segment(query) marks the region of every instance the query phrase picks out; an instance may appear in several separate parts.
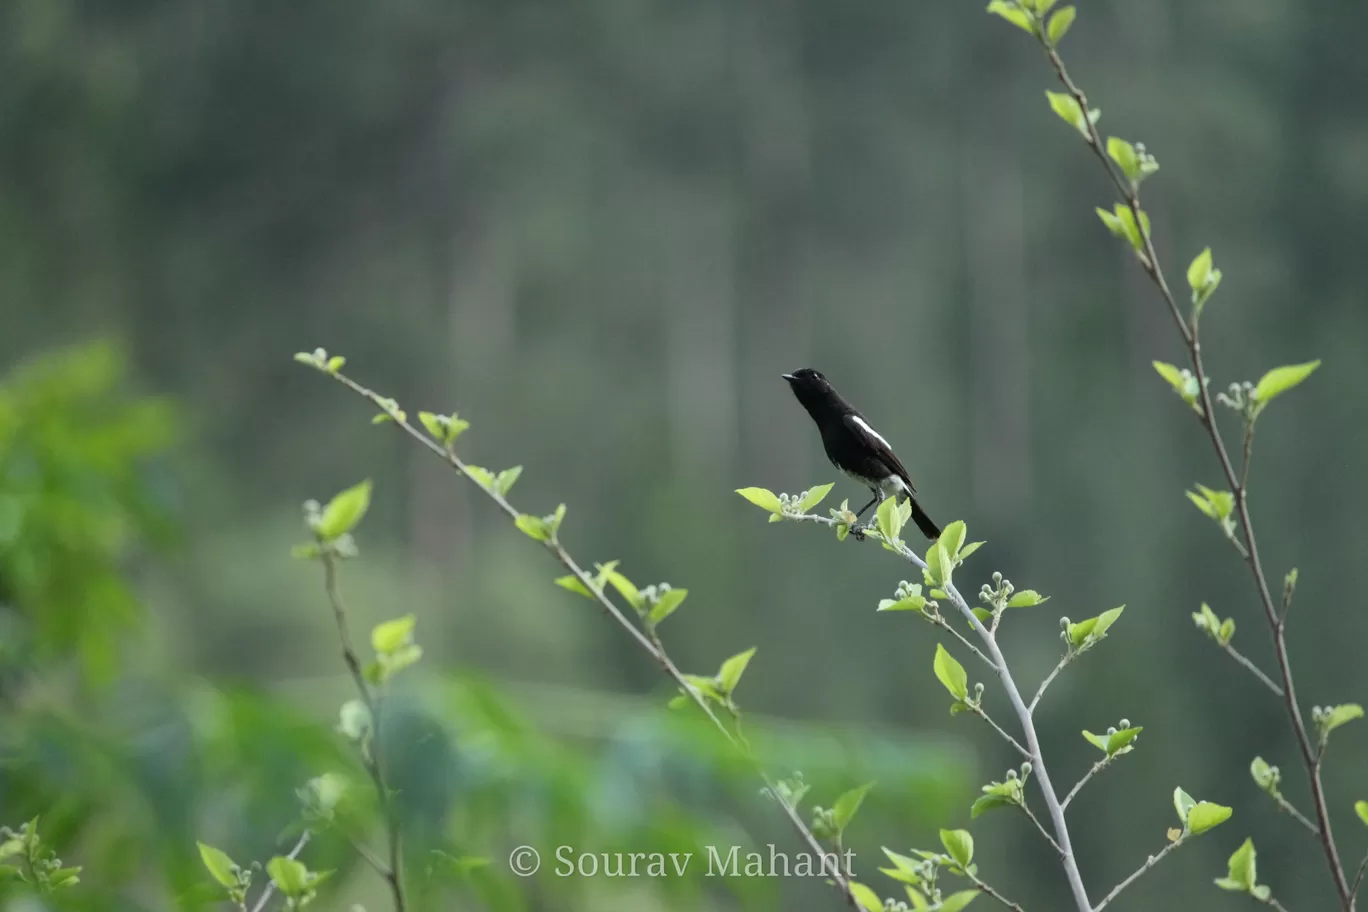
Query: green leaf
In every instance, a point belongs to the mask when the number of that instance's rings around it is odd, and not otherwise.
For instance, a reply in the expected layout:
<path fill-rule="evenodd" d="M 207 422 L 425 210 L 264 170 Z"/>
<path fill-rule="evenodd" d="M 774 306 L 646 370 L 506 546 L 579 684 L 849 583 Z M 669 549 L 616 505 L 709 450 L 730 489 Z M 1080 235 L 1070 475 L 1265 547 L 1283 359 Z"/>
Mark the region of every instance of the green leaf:
<path fill-rule="evenodd" d="M 798 512 L 806 513 L 821 503 L 823 499 L 827 496 L 833 487 L 835 483 L 829 483 L 824 485 L 820 485 L 809 490 L 807 494 L 798 505 Z"/>
<path fill-rule="evenodd" d="M 201 842 L 197 843 L 202 861 L 204 865 L 216 882 L 225 887 L 234 888 L 240 886 L 237 874 L 238 867 L 231 857 L 221 850 Z"/>
<path fill-rule="evenodd" d="M 1035 26 L 1030 15 L 1016 5 L 1005 0 L 991 0 L 987 8 L 987 12 L 997 15 L 1016 26 L 1033 35 L 1035 34 Z"/>
<path fill-rule="evenodd" d="M 681 588 L 672 588 L 661 593 L 656 603 L 652 608 L 649 614 L 648 620 L 651 626 L 658 625 L 676 610 L 688 595 L 688 590 Z"/>
<path fill-rule="evenodd" d="M 879 611 L 904 611 L 908 610 L 919 611 L 923 609 L 926 604 L 926 599 L 919 594 L 898 600 L 886 599 L 881 600 L 877 609 Z"/>
<path fill-rule="evenodd" d="M 877 526 L 881 533 L 887 541 L 894 541 L 898 539 L 903 523 L 903 516 L 897 504 L 897 499 L 895 494 L 883 501 L 878 507 L 876 513 Z"/>
<path fill-rule="evenodd" d="M 487 490 L 491 490 L 494 483 L 494 476 L 486 469 L 482 467 L 474 465 L 466 465 L 466 474 L 480 486 Z"/>
<path fill-rule="evenodd" d="M 327 361 L 326 368 L 329 373 L 336 374 L 346 364 L 346 358 L 342 356 L 333 356 Z"/>
<path fill-rule="evenodd" d="M 967 696 L 967 675 L 964 668 L 941 644 L 937 644 L 937 649 L 933 664 L 935 675 L 957 701 L 963 702 Z"/>
<path fill-rule="evenodd" d="M 1232 639 L 1236 629 L 1235 623 L 1232 618 L 1226 618 L 1220 625 L 1217 632 L 1217 639 L 1223 644 L 1228 644 Z"/>
<path fill-rule="evenodd" d="M 1254 391 L 1253 398 L 1262 406 L 1283 393 L 1297 386 L 1310 376 L 1320 365 L 1320 360 L 1300 364 L 1278 367 L 1269 371 L 1261 378 Z"/>
<path fill-rule="evenodd" d="M 1006 796 L 997 794 L 986 794 L 976 799 L 971 808 L 971 819 L 975 819 L 981 814 L 987 811 L 999 808 L 1016 806 L 1017 802 Z"/>
<path fill-rule="evenodd" d="M 1105 753 L 1107 752 L 1107 737 L 1096 735 L 1084 729 L 1082 733 L 1086 740 Z"/>
<path fill-rule="evenodd" d="M 868 792 L 873 786 L 874 782 L 869 782 L 844 793 L 837 799 L 832 808 L 832 817 L 838 834 L 842 833 L 855 816 Z"/>
<path fill-rule="evenodd" d="M 408 614 L 403 617 L 384 622 L 374 627 L 371 638 L 372 646 L 377 654 L 384 655 L 397 652 L 411 644 L 416 621 L 414 614 Z"/>
<path fill-rule="evenodd" d="M 301 862 L 282 856 L 276 856 L 267 863 L 266 870 L 276 887 L 287 897 L 296 898 L 310 889 L 308 868 Z"/>
<path fill-rule="evenodd" d="M 569 591 L 577 593 L 591 599 L 595 598 L 594 593 L 588 588 L 575 576 L 572 574 L 556 578 L 555 584 Z"/>
<path fill-rule="evenodd" d="M 972 836 L 967 830 L 949 830 L 941 829 L 939 833 L 941 841 L 950 857 L 963 869 L 967 868 L 972 861 L 974 850 L 974 844 Z"/>
<path fill-rule="evenodd" d="M 767 489 L 758 487 L 749 487 L 736 490 L 737 493 L 753 504 L 774 514 L 781 514 L 782 506 L 777 495 Z"/>
<path fill-rule="evenodd" d="M 1129 750 L 1131 744 L 1144 729 L 1140 726 L 1137 726 L 1118 730 L 1108 737 L 1105 747 L 1108 756 L 1114 756 L 1121 752 Z"/>
<path fill-rule="evenodd" d="M 645 600 L 636 586 L 621 573 L 610 569 L 606 574 L 606 579 L 628 603 L 632 607 L 640 613 L 645 608 Z"/>
<path fill-rule="evenodd" d="M 1228 877 L 1215 881 L 1222 889 L 1239 892 L 1248 892 L 1253 890 L 1257 882 L 1256 851 L 1251 839 L 1247 839 L 1228 859 Z"/>
<path fill-rule="evenodd" d="M 1364 824 L 1368 827 L 1368 801 L 1357 801 L 1354 806 L 1357 814 Z"/>
<path fill-rule="evenodd" d="M 885 907 L 883 902 L 873 890 L 864 884 L 856 881 L 849 881 L 849 887 L 852 895 L 862 908 L 868 912 L 884 912 Z"/>
<path fill-rule="evenodd" d="M 980 892 L 976 889 L 960 891 L 944 898 L 938 908 L 938 912 L 960 912 L 979 896 Z"/>
<path fill-rule="evenodd" d="M 314 367 L 319 367 L 321 362 L 319 355 L 315 352 L 298 352 L 293 355 L 293 359 L 299 363 Z"/>
<path fill-rule="evenodd" d="M 1212 255 L 1209 246 L 1196 256 L 1189 266 L 1187 272 L 1187 281 L 1195 297 L 1205 289 L 1211 278 L 1212 268 Z"/>
<path fill-rule="evenodd" d="M 420 422 L 432 437 L 438 441 L 445 442 L 447 433 L 447 429 L 441 417 L 434 413 L 426 411 L 420 411 L 418 415 Z"/>
<path fill-rule="evenodd" d="M 1278 784 L 1277 778 L 1273 772 L 1272 768 L 1261 756 L 1257 756 L 1251 761 L 1250 770 L 1252 778 L 1260 789 L 1266 792 L 1270 792 L 1276 788 Z"/>
<path fill-rule="evenodd" d="M 1028 607 L 1035 606 L 1048 600 L 1048 597 L 1042 596 L 1036 591 L 1027 589 L 1019 591 L 1013 594 L 1007 604 L 1007 608 Z"/>
<path fill-rule="evenodd" d="M 1071 94 L 1046 91 L 1047 98 L 1052 109 L 1059 117 L 1072 126 L 1086 139 L 1090 139 L 1090 132 L 1081 107 L 1075 98 Z"/>
<path fill-rule="evenodd" d="M 1328 736 L 1332 731 L 1341 726 L 1364 716 L 1364 709 L 1359 704 L 1344 704 L 1327 708 L 1321 722 L 1322 738 Z"/>
<path fill-rule="evenodd" d="M 1184 395 L 1186 387 L 1186 381 L 1180 369 L 1174 365 L 1156 360 L 1152 364 L 1161 377 L 1168 382 L 1171 386 L 1180 396 Z"/>
<path fill-rule="evenodd" d="M 1062 8 L 1051 17 L 1048 26 L 1048 37 L 1051 45 L 1057 45 L 1066 34 L 1074 21 L 1076 14 L 1076 9 L 1072 6 L 1067 6 Z"/>
<path fill-rule="evenodd" d="M 523 470 L 523 466 L 517 465 L 506 469 L 499 472 L 494 481 L 494 490 L 502 496 L 506 496 L 510 491 L 521 475 Z"/>
<path fill-rule="evenodd" d="M 1204 801 L 1196 803 L 1190 810 L 1187 819 L 1188 830 L 1194 835 L 1200 835 L 1214 828 L 1229 819 L 1232 814 L 1231 808 Z"/>
<path fill-rule="evenodd" d="M 1174 803 L 1175 809 L 1181 822 L 1186 826 L 1188 819 L 1189 812 L 1196 805 L 1196 801 L 1181 788 L 1176 788 L 1174 794 Z"/>
<path fill-rule="evenodd" d="M 362 482 L 337 494 L 324 508 L 315 528 L 315 532 L 322 540 L 330 542 L 351 531 L 357 526 L 366 513 L 370 504 L 372 485 L 371 480 L 367 479 Z"/>
<path fill-rule="evenodd" d="M 1129 142 L 1118 137 L 1108 137 L 1106 146 L 1108 155 L 1118 165 L 1125 176 L 1134 183 L 1143 177 L 1140 170 L 1139 158 L 1133 145 Z"/>
<path fill-rule="evenodd" d="M 962 521 L 958 520 L 946 525 L 937 542 L 944 547 L 947 555 L 953 559 L 958 556 L 966 538 L 966 524 Z"/>
<path fill-rule="evenodd" d="M 549 541 L 551 537 L 551 531 L 544 519 L 528 514 L 519 514 L 515 521 L 517 528 L 536 541 L 545 542 Z"/>
<path fill-rule="evenodd" d="M 1096 617 L 1076 623 L 1071 623 L 1066 630 L 1070 641 L 1075 648 L 1083 648 L 1094 644 L 1104 638 L 1108 629 L 1120 616 L 1126 606 L 1120 606 Z"/>
<path fill-rule="evenodd" d="M 984 543 L 983 541 L 967 543 L 961 549 L 958 556 L 961 563 L 965 560 L 980 548 Z"/>
<path fill-rule="evenodd" d="M 738 684 L 752 657 L 757 652 L 757 647 L 753 647 L 728 659 L 723 663 L 718 674 L 717 679 L 722 692 L 727 695 L 731 694 Z"/>

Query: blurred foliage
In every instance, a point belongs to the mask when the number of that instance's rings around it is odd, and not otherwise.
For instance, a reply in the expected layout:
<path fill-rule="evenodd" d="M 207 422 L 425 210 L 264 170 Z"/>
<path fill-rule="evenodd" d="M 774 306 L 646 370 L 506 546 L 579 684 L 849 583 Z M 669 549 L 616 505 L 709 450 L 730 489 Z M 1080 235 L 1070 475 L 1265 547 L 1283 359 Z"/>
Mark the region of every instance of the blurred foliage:
<path fill-rule="evenodd" d="M 0 4 L 0 364 L 103 333 L 123 339 L 142 383 L 179 399 L 178 485 L 157 479 L 143 496 L 176 516 L 179 548 L 154 565 L 126 564 L 157 641 L 88 646 L 126 657 L 117 688 L 42 725 L 43 768 L 75 787 L 150 766 L 140 782 L 175 783 L 152 758 L 184 743 L 177 682 L 122 681 L 135 671 L 213 680 L 237 699 L 297 707 L 323 738 L 346 687 L 318 583 L 287 559 L 301 500 L 373 476 L 378 494 L 349 583 L 358 626 L 414 611 L 432 666 L 483 672 L 543 731 L 591 750 L 670 697 L 654 666 L 551 578 L 555 573 L 444 472 L 289 361 L 291 351 L 322 343 L 412 410 L 457 411 L 475 427 L 461 441 L 483 466 L 526 465 L 517 493 L 531 514 L 570 504 L 564 537 L 585 561 L 619 558 L 636 579 L 668 578 L 692 594 L 669 622 L 672 652 L 686 670 L 710 673 L 739 648 L 762 645 L 746 681 L 748 710 L 810 722 L 791 731 L 855 772 L 871 748 L 904 777 L 958 755 L 967 768 L 939 799 L 961 808 L 1016 758 L 925 694 L 934 649 L 926 630 L 873 611 L 899 577 L 880 555 L 764 521 L 730 491 L 753 484 L 791 491 L 835 480 L 831 503 L 859 493 L 833 472 L 777 374 L 807 363 L 821 367 L 900 451 L 935 518 L 963 518 L 988 543 L 973 560 L 1053 596 L 1039 611 L 1082 618 L 1125 602 L 1125 631 L 1061 675 L 1039 717 L 1042 739 L 1064 746 L 1056 777 L 1086 773 L 1093 749 L 1077 735 L 1123 715 L 1144 724 L 1148 763 L 1120 763 L 1069 809 L 1089 836 L 1077 848 L 1091 883 L 1120 880 L 1171 826 L 1173 780 L 1229 806 L 1258 843 L 1261 881 L 1320 884 L 1322 862 L 1230 758 L 1294 762 L 1281 711 L 1191 627 L 1200 604 L 1235 620 L 1259 663 L 1248 577 L 1182 492 L 1214 481 L 1208 452 L 1150 363 L 1180 360 L 1167 316 L 1092 211 L 1108 193 L 1041 95 L 1054 86 L 1030 43 L 971 3 L 616 0 L 302 0 L 289 4 L 203 0 L 13 0 Z M 1368 545 L 1365 503 L 1368 261 L 1358 253 L 1368 189 L 1365 81 L 1362 3 L 1299 5 L 1286 0 L 1159 0 L 1086 6 L 1070 33 L 1070 63 L 1116 133 L 1144 143 L 1164 164 L 1144 185 L 1164 257 L 1175 269 L 1208 244 L 1224 275 L 1202 323 L 1216 391 L 1280 364 L 1325 359 L 1296 405 L 1261 420 L 1254 512 L 1270 574 L 1302 569 L 1289 643 L 1307 704 L 1358 700 L 1368 684 L 1353 568 Z M 976 856 L 1026 908 L 1057 908 L 1053 859 L 1010 819 L 976 822 Z M 1209 887 L 1235 846 L 1219 832 L 1136 885 L 1139 907 L 1191 896 L 1222 912 L 1249 902 Z M 188 827 L 175 840 L 184 883 L 202 879 L 193 839 L 217 840 L 237 858 L 266 857 L 310 768 L 282 767 L 271 825 Z M 34 655 L 11 645 L 78 604 L 16 606 L 9 557 L 3 557 L 7 694 Z M 1059 660 L 1053 624 L 1008 626 L 1003 643 L 1025 687 Z M 135 850 L 138 814 L 106 815 L 101 839 L 124 845 L 122 867 L 58 852 L 131 885 L 160 855 Z M 908 805 L 873 845 L 934 845 L 934 815 Z M 0 821 L 26 821 L 50 793 L 4 781 Z M 1341 771 L 1364 766 L 1366 735 L 1347 726 L 1334 743 Z M 51 653 L 59 683 L 111 664 Z M 1327 779 L 1334 808 L 1363 797 L 1351 775 Z M 785 910 L 829 908 L 829 895 L 784 895 Z M 949 731 L 981 747 L 976 757 L 957 754 Z M 101 627 L 139 610 L 123 596 Z M 142 810 L 142 791 L 127 787 L 119 802 Z"/>

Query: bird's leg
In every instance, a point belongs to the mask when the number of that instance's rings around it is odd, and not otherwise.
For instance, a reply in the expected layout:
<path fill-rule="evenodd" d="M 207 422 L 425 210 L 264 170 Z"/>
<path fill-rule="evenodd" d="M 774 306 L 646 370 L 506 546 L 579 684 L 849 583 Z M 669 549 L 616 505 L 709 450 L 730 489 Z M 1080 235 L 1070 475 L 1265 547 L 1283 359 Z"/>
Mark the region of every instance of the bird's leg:
<path fill-rule="evenodd" d="M 851 531 L 859 541 L 863 541 L 864 537 L 864 530 L 868 528 L 873 523 L 862 524 L 858 522 L 860 516 L 864 514 L 869 508 L 879 502 L 882 496 L 882 491 L 876 488 L 870 488 L 874 495 L 870 502 L 864 505 L 856 514 L 856 518 L 857 522 L 851 527 Z"/>

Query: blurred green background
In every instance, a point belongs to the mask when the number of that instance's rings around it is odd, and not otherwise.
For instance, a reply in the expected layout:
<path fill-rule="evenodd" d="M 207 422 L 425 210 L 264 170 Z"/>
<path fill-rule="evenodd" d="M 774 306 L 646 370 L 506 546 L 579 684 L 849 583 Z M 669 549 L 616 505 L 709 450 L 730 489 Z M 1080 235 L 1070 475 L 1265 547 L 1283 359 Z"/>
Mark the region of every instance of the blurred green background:
<path fill-rule="evenodd" d="M 1111 201 L 1101 173 L 1041 96 L 1053 83 L 1035 45 L 975 3 L 603 0 L 238 0 L 7 0 L 0 21 L 0 824 L 38 814 L 66 861 L 86 868 L 74 901 L 92 908 L 164 909 L 201 902 L 197 837 L 244 859 L 279 853 L 304 779 L 351 763 L 329 729 L 349 695 L 316 566 L 290 561 L 302 503 L 373 476 L 376 497 L 345 579 L 357 629 L 412 611 L 426 652 L 391 727 L 415 842 L 493 861 L 436 908 L 835 909 L 837 897 L 815 882 L 623 883 L 506 876 L 501 853 L 520 843 L 645 852 L 711 843 L 797 847 L 748 777 L 661 709 L 671 692 L 657 669 L 587 603 L 549 584 L 557 568 L 447 469 L 289 355 L 320 345 L 348 357 L 348 372 L 412 410 L 458 411 L 473 423 L 461 451 L 482 466 L 526 466 L 513 500 L 531 513 L 570 504 L 562 539 L 583 562 L 616 558 L 639 584 L 665 579 L 692 592 L 664 632 L 679 665 L 708 674 L 730 653 L 760 646 L 739 694 L 782 771 L 804 768 L 819 805 L 869 777 L 880 781 L 851 837 L 857 872 L 881 887 L 876 847 L 932 846 L 938 825 L 966 826 L 972 796 L 1016 759 L 972 718 L 951 718 L 931 671 L 931 629 L 872 609 L 911 573 L 885 553 L 797 525 L 770 526 L 731 490 L 752 483 L 790 492 L 837 479 L 836 500 L 863 494 L 826 464 L 814 429 L 777 375 L 802 365 L 822 368 L 900 450 L 937 521 L 962 518 L 987 545 L 960 574 L 977 580 L 995 569 L 1054 598 L 1007 623 L 1002 644 L 1026 689 L 1058 658 L 1057 620 L 1128 604 L 1114 635 L 1056 682 L 1038 719 L 1057 785 L 1065 788 L 1093 762 L 1079 732 L 1126 718 L 1146 728 L 1140 748 L 1087 788 L 1070 815 L 1085 877 L 1097 897 L 1163 845 L 1173 786 L 1236 808 L 1233 822 L 1176 854 L 1115 907 L 1243 908 L 1209 885 L 1245 834 L 1260 846 L 1260 876 L 1295 908 L 1330 908 L 1331 894 L 1316 847 L 1248 781 L 1253 754 L 1283 766 L 1288 797 L 1309 807 L 1281 708 L 1191 626 L 1202 600 L 1239 623 L 1238 645 L 1272 670 L 1248 574 L 1182 489 L 1219 476 L 1200 430 L 1148 365 L 1182 357 L 1168 316 L 1140 271 L 1091 214 Z M 1112 132 L 1146 143 L 1164 168 L 1145 188 L 1160 250 L 1173 277 L 1207 243 L 1226 277 L 1202 324 L 1215 387 L 1318 356 L 1325 366 L 1263 418 L 1251 495 L 1270 577 L 1301 568 L 1290 646 L 1305 705 L 1363 700 L 1367 622 L 1358 602 L 1368 450 L 1364 227 L 1368 126 L 1362 4 L 1273 0 L 1083 3 L 1064 55 Z M 1066 894 L 1050 851 L 1018 816 L 999 814 L 974 824 L 983 874 L 1028 909 L 1059 908 Z M 1366 835 L 1347 809 L 1363 792 L 1368 729 L 1337 734 L 1326 779 L 1347 865 L 1361 857 Z M 305 858 L 340 871 L 316 909 L 387 908 L 382 889 L 342 840 L 319 839 Z"/>

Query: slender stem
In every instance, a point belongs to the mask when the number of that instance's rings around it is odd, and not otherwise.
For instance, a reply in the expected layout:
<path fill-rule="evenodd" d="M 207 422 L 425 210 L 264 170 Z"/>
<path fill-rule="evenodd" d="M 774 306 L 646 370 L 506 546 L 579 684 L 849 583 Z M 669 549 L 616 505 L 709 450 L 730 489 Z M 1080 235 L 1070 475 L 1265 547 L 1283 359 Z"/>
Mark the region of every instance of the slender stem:
<path fill-rule="evenodd" d="M 1268 905 L 1279 912 L 1289 912 L 1275 897 L 1270 896 L 1265 902 Z"/>
<path fill-rule="evenodd" d="M 1009 900 L 992 887 L 978 878 L 976 874 L 966 872 L 969 879 L 974 885 L 978 889 L 986 895 L 994 899 L 1002 905 L 1017 912 L 1024 912 L 1024 909 L 1018 904 Z"/>
<path fill-rule="evenodd" d="M 344 661 L 351 673 L 359 693 L 371 716 L 371 729 L 368 747 L 364 742 L 361 751 L 362 760 L 375 788 L 385 818 L 389 855 L 388 864 L 377 864 L 373 857 L 364 856 L 388 884 L 396 912 L 405 912 L 407 906 L 403 883 L 400 823 L 398 811 L 387 783 L 382 764 L 381 729 L 383 701 L 367 681 L 353 646 L 339 584 L 337 568 L 338 556 L 329 548 L 324 546 L 319 549 L 325 577 L 325 588 L 338 630 Z"/>
<path fill-rule="evenodd" d="M 379 874 L 388 881 L 388 867 L 385 861 L 372 849 L 359 839 L 348 834 L 348 839 L 359 856 Z"/>
<path fill-rule="evenodd" d="M 956 629 L 941 615 L 936 614 L 931 617 L 931 623 L 952 634 L 966 648 L 986 664 L 994 673 L 998 672 L 996 664 L 991 660 L 961 633 Z"/>
<path fill-rule="evenodd" d="M 1272 796 L 1281 809 L 1299 822 L 1315 836 L 1319 838 L 1319 831 L 1315 823 L 1308 818 L 1293 805 L 1284 796 L 1277 792 L 1272 792 Z"/>
<path fill-rule="evenodd" d="M 1170 843 L 1157 855 L 1150 855 L 1143 865 L 1109 892 L 1095 908 L 1092 912 L 1100 912 L 1130 885 L 1155 866 L 1165 857 L 1185 841 L 1181 838 L 1176 841 Z"/>
<path fill-rule="evenodd" d="M 986 722 L 1007 742 L 1027 759 L 1031 758 L 1030 752 L 1024 747 L 1013 737 L 998 725 L 980 706 L 972 704 L 965 704 L 969 705 L 971 710 Z"/>
<path fill-rule="evenodd" d="M 270 898 L 276 891 L 275 885 L 273 881 L 267 883 L 263 891 L 252 908 L 252 912 L 263 912 Z M 293 860 L 297 858 L 309 841 L 312 835 L 309 830 L 305 830 L 289 853 L 287 857 Z"/>
<path fill-rule="evenodd" d="M 742 753 L 754 766 L 766 789 L 780 807 L 802 842 L 818 857 L 824 855 L 824 848 L 790 802 L 781 796 L 774 781 L 764 771 L 743 742 L 727 728 L 699 690 L 688 682 L 660 644 L 659 638 L 646 634 L 624 614 L 554 537 L 542 542 L 543 547 L 589 591 L 603 612 L 626 632 L 632 640 L 656 662 L 662 670 L 694 703 L 732 746 Z M 339 372 L 331 372 L 332 377 L 390 415 L 400 430 L 445 461 L 454 469 L 477 485 L 509 519 L 516 520 L 520 514 L 503 495 L 479 482 L 464 461 L 395 412 L 378 394 Z M 853 909 L 860 908 L 844 871 L 829 871 L 831 880 L 841 892 L 846 903 Z"/>
<path fill-rule="evenodd" d="M 1351 889 L 1351 897 L 1356 895 L 1364 879 L 1365 871 L 1368 871 L 1368 856 L 1366 856 L 1359 867 Z"/>
<path fill-rule="evenodd" d="M 1217 644 L 1235 660 L 1254 675 L 1264 685 L 1279 698 L 1284 698 L 1284 690 L 1249 659 L 1228 643 L 1221 643 L 1218 639 Z"/>
<path fill-rule="evenodd" d="M 1046 805 L 1054 835 L 1052 841 L 1056 844 L 1075 905 L 1079 912 L 1093 912 L 1071 844 L 1067 824 L 1056 793 L 1052 785 L 1031 714 L 1015 682 L 995 637 L 973 613 L 968 603 L 953 584 L 947 584 L 944 588 L 952 603 L 967 623 L 974 629 L 996 669 L 999 681 L 1011 704 L 1024 734 L 1026 751 Z M 899 541 L 887 543 L 906 560 L 921 569 L 927 569 L 924 560 L 904 543 Z M 786 518 L 833 526 L 839 524 L 837 520 L 809 514 L 802 515 L 790 514 Z M 876 530 L 865 530 L 866 538 L 885 541 Z"/>
<path fill-rule="evenodd" d="M 1028 710 L 1032 715 L 1048 687 L 1058 675 L 1074 657 L 1075 653 L 1067 653 L 1053 669 L 1042 682 L 1028 706 Z"/>
<path fill-rule="evenodd" d="M 1073 787 L 1061 802 L 1061 807 L 1066 810 L 1071 802 L 1084 786 L 1088 782 L 1097 774 L 1107 767 L 1112 762 L 1113 756 L 1108 756 L 1094 763 L 1093 767 Z"/>
<path fill-rule="evenodd" d="M 1149 233 L 1141 230 L 1144 246 L 1139 262 L 1160 293 L 1186 346 L 1197 386 L 1200 403 L 1199 416 L 1229 486 L 1235 497 L 1238 523 L 1244 542 L 1235 541 L 1248 565 L 1272 635 L 1282 683 L 1282 696 L 1303 761 L 1313 798 L 1322 849 L 1344 912 L 1353 912 L 1353 899 L 1332 831 L 1316 753 L 1298 703 L 1282 624 L 1267 583 L 1248 506 L 1248 490 L 1237 474 L 1215 419 L 1197 332 L 1184 317 L 1166 281 Z M 1039 37 L 1048 59 L 1061 83 L 1084 111 L 1088 143 L 1137 222 L 1141 224 L 1139 198 L 1135 186 L 1116 170 L 1105 152 L 1101 137 L 1088 116 L 1087 98 L 1071 79 L 1059 54 L 1043 33 Z M 1246 446 L 1253 442 L 1247 437 Z"/>
<path fill-rule="evenodd" d="M 1063 851 L 1057 842 L 1046 829 L 1041 822 L 1025 803 L 1018 805 L 1036 827 L 1042 835 L 1061 856 Z"/>

